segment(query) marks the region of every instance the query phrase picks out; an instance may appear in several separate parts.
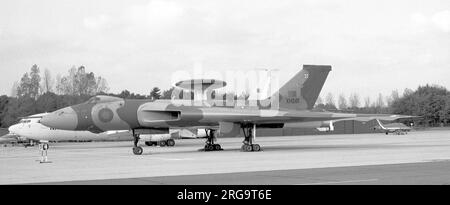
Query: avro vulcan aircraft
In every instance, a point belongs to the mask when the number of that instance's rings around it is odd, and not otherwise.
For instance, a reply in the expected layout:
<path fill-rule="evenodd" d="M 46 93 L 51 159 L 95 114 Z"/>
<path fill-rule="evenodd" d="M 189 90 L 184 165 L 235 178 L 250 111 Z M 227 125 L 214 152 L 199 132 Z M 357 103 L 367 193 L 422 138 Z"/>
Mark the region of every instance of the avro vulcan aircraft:
<path fill-rule="evenodd" d="M 242 128 L 244 136 L 242 151 L 249 152 L 262 150 L 260 145 L 254 143 L 257 128 L 281 128 L 290 123 L 299 125 L 303 123 L 316 122 L 323 124 L 328 121 L 331 127 L 333 120 L 345 119 L 366 118 L 374 119 L 381 118 L 387 119 L 391 115 L 379 115 L 317 112 L 311 111 L 317 99 L 332 66 L 314 65 L 304 65 L 302 70 L 298 73 L 270 97 L 247 106 L 208 106 L 196 103 L 188 104 L 180 103 L 176 100 L 159 100 L 153 101 L 124 99 L 107 96 L 97 96 L 84 103 L 58 110 L 44 117 L 40 123 L 52 128 L 67 130 L 86 130 L 96 133 L 112 130 L 131 130 L 134 138 L 133 154 L 140 155 L 144 152 L 138 144 L 139 136 L 146 134 L 168 133 L 169 129 L 190 127 L 208 130 L 205 151 L 221 150 L 221 146 L 215 143 L 215 138 L 225 135 L 239 135 Z M 405 117 L 396 115 L 395 119 Z"/>

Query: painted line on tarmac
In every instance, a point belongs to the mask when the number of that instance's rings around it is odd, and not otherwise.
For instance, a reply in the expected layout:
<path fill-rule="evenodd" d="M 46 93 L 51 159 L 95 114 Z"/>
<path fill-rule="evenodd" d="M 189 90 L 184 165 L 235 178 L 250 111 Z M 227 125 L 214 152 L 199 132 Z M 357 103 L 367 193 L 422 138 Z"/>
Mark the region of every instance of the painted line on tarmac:
<path fill-rule="evenodd" d="M 151 158 L 154 159 L 160 160 L 173 161 L 180 161 L 191 160 L 195 160 L 192 158 L 171 158 L 155 157 Z"/>
<path fill-rule="evenodd" d="M 296 185 L 321 185 L 334 184 L 351 183 L 365 182 L 369 182 L 378 181 L 378 179 L 363 179 L 359 180 L 353 180 L 341 181 L 337 181 L 321 182 L 311 183 L 297 184 L 293 184 Z"/>

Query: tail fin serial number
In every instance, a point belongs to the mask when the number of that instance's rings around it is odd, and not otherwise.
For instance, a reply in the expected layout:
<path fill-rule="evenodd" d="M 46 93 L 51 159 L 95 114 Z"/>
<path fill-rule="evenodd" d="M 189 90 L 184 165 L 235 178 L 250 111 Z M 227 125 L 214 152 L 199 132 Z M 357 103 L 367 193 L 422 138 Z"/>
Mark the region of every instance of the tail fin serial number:
<path fill-rule="evenodd" d="M 298 98 L 287 98 L 286 101 L 286 103 L 291 104 L 296 104 L 300 102 L 300 99 Z"/>

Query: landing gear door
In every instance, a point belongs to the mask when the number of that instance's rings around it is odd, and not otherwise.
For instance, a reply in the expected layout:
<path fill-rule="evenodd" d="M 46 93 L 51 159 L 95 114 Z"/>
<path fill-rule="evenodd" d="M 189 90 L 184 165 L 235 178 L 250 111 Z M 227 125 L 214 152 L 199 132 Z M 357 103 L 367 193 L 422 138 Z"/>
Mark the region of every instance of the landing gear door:
<path fill-rule="evenodd" d="M 239 123 L 225 122 L 220 122 L 219 124 L 219 128 L 220 136 L 223 137 L 238 137 L 240 134 L 241 126 Z"/>

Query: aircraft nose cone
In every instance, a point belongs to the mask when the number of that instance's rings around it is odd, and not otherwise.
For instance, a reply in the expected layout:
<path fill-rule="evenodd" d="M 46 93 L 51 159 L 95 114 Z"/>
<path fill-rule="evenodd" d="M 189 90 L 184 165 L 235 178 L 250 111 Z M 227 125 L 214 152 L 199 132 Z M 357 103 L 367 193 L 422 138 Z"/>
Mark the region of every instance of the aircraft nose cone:
<path fill-rule="evenodd" d="M 13 125 L 9 127 L 8 130 L 10 134 L 16 134 L 17 129 L 17 125 Z"/>
<path fill-rule="evenodd" d="M 56 111 L 46 115 L 40 120 L 40 123 L 48 127 L 56 129 L 67 130 L 75 130 L 78 124 L 78 118 L 76 113 L 74 109 L 70 107 L 68 107 Z"/>

